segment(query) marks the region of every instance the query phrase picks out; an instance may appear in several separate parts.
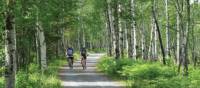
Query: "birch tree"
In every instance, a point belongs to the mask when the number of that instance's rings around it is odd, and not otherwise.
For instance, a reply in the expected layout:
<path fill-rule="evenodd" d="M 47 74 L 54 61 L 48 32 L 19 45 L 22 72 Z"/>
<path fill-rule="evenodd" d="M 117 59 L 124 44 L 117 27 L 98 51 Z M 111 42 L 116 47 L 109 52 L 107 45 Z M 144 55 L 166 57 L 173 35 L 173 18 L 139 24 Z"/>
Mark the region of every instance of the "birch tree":
<path fill-rule="evenodd" d="M 145 30 L 144 19 L 142 19 L 142 24 L 141 35 L 142 39 L 141 37 L 141 42 L 142 46 L 141 44 L 142 48 L 142 58 L 145 59 L 146 59 L 146 53 L 147 55 L 146 51 L 146 47 L 145 44 L 146 46 L 145 41 L 146 43 L 145 38 Z"/>
<path fill-rule="evenodd" d="M 38 47 L 40 55 L 39 53 L 39 57 L 41 61 L 40 60 L 41 66 L 41 70 L 43 71 L 47 69 L 47 65 L 46 54 L 46 44 L 45 40 L 44 31 L 41 25 L 39 24 L 38 23 L 37 36 L 37 37 L 39 41 L 38 40 L 39 47 Z"/>
<path fill-rule="evenodd" d="M 177 21 L 181 24 L 179 24 L 180 28 L 178 33 L 176 34 L 180 37 L 179 44 L 179 49 L 180 47 L 179 51 L 181 51 L 176 53 L 181 55 L 178 56 L 177 54 L 177 56 L 180 58 L 177 58 L 179 62 L 178 65 L 178 72 L 180 72 L 181 68 L 182 65 L 183 67 L 183 69 L 184 75 L 188 75 L 188 35 L 190 27 L 190 0 L 185 0 L 183 1 L 178 1 L 174 2 L 176 3 L 176 10 L 178 14 L 179 21 Z M 185 18 L 187 19 L 185 23 L 184 21 L 184 17 Z M 183 13 L 185 12 L 186 14 Z M 184 9 L 185 8 L 187 9 Z M 177 42 L 178 44 L 178 41 Z"/>
<path fill-rule="evenodd" d="M 36 35 L 37 49 L 38 56 L 36 57 L 38 57 L 38 61 L 41 69 L 43 71 L 47 69 L 47 65 L 46 54 L 46 45 L 44 31 L 42 27 L 41 21 L 40 23 L 39 20 L 39 8 L 37 6 L 36 10 L 37 9 L 36 17 L 37 15 L 36 20 Z"/>
<path fill-rule="evenodd" d="M 176 13 L 176 27 L 177 25 L 176 30 L 176 60 L 177 66 L 179 64 L 180 54 L 180 19 L 178 11 Z"/>
<path fill-rule="evenodd" d="M 15 88 L 15 82 L 16 66 L 16 39 L 15 22 L 15 17 L 14 12 L 15 4 L 15 0 L 6 0 L 6 4 L 5 21 L 5 57 L 6 55 L 5 64 L 5 82 L 6 80 L 5 88 Z"/>
<path fill-rule="evenodd" d="M 114 24 L 115 36 L 116 40 L 115 45 L 116 46 L 115 51 L 115 58 L 118 59 L 119 59 L 120 55 L 120 45 L 119 32 L 119 22 L 118 24 L 119 20 L 118 16 L 119 6 L 119 1 L 117 0 L 118 1 L 114 1 Z"/>
<path fill-rule="evenodd" d="M 132 28 L 131 29 L 131 45 L 133 46 L 132 49 L 132 55 L 133 53 L 132 57 L 135 59 L 137 55 L 137 48 L 136 50 L 137 46 L 136 33 L 136 20 L 135 7 L 135 0 L 131 0 L 130 4 L 131 2 L 131 18 L 132 16 L 131 22 L 132 20 L 131 24 Z"/>
<path fill-rule="evenodd" d="M 156 11 L 155 6 L 156 5 L 152 5 L 152 10 L 154 21 L 155 21 L 156 29 L 158 35 L 160 46 L 161 51 L 163 58 L 163 64 L 166 65 L 166 61 L 165 58 L 166 60 L 165 53 L 162 40 L 161 34 L 158 22 L 156 14 L 156 13 L 155 9 Z M 155 0 L 153 0 L 153 3 L 155 3 Z"/>
<path fill-rule="evenodd" d="M 155 57 L 153 56 L 155 52 L 154 51 L 154 41 L 153 43 L 154 33 L 155 25 L 153 17 L 151 19 L 151 28 L 150 37 L 150 41 L 148 53 L 148 59 L 151 59 Z"/>
<path fill-rule="evenodd" d="M 165 0 L 165 7 L 166 21 L 166 53 L 167 57 L 170 56 L 170 49 L 169 51 L 170 46 L 169 43 L 170 45 L 169 41 L 170 43 L 169 38 L 169 19 L 168 6 L 168 0 Z"/>
<path fill-rule="evenodd" d="M 106 12 L 106 20 L 107 18 L 106 23 L 107 35 L 106 40 L 108 41 L 107 48 L 108 46 L 107 53 L 110 57 L 111 55 L 112 57 L 112 38 L 110 25 L 109 21 L 108 8 L 107 6 L 106 10 L 105 14 Z"/>
<path fill-rule="evenodd" d="M 124 43 L 123 40 L 124 42 L 123 37 L 124 31 L 122 27 L 122 22 L 121 15 L 122 13 L 121 12 L 122 8 L 121 1 L 118 5 L 118 19 L 120 20 L 118 20 L 119 34 L 119 38 L 120 48 L 120 52 L 121 56 L 124 56 Z"/>
<path fill-rule="evenodd" d="M 128 34 L 127 22 L 124 22 L 125 34 L 124 32 L 125 37 L 124 35 L 124 41 L 125 43 L 124 44 L 126 49 L 127 55 L 128 56 L 129 56 L 128 52 L 129 54 L 129 45 L 128 36 L 129 32 Z"/>
<path fill-rule="evenodd" d="M 106 4 L 107 8 L 106 9 L 107 13 L 106 11 L 107 15 L 107 21 L 108 25 L 107 25 L 109 29 L 108 30 L 108 35 L 110 42 L 109 47 L 109 51 L 110 55 L 112 55 L 116 52 L 114 52 L 116 48 L 116 44 L 115 46 L 116 42 L 116 40 L 114 26 L 113 19 L 113 15 L 112 11 L 113 13 L 111 6 L 111 1 L 110 0 L 106 0 Z"/>

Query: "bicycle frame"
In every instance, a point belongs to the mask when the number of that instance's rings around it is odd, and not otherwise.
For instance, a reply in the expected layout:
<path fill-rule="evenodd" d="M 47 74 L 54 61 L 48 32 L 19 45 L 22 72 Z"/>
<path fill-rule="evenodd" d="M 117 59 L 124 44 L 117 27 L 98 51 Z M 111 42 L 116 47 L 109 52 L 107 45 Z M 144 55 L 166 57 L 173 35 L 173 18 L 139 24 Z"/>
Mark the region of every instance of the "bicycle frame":
<path fill-rule="evenodd" d="M 68 59 L 68 64 L 70 69 L 73 69 L 73 62 L 71 58 L 69 56 Z"/>
<path fill-rule="evenodd" d="M 82 56 L 81 63 L 84 71 L 86 68 L 86 59 Z"/>

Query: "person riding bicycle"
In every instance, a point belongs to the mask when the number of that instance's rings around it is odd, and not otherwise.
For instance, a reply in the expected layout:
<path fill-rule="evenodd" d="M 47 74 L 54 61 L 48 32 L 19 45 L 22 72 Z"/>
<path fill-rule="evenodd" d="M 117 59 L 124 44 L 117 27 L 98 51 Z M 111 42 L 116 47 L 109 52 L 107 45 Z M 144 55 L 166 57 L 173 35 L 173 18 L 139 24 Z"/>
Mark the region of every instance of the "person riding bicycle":
<path fill-rule="evenodd" d="M 69 66 L 72 70 L 73 67 L 73 58 L 74 60 L 73 51 L 74 53 L 73 48 L 69 47 L 66 51 L 66 55 L 68 60 Z M 71 62 L 70 63 L 70 61 L 71 61 Z"/>
<path fill-rule="evenodd" d="M 84 70 L 85 68 L 86 70 L 86 65 L 87 53 L 86 48 L 81 48 L 81 52 L 80 50 L 81 56 L 81 62 Z M 84 65 L 85 65 L 85 66 L 84 67 Z"/>

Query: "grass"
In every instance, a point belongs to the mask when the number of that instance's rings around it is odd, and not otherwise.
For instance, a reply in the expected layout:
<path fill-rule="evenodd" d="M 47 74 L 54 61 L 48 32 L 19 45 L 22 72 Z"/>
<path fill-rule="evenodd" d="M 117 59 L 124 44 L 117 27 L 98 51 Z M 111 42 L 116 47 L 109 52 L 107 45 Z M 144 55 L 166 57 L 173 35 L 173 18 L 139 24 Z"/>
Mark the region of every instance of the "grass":
<path fill-rule="evenodd" d="M 0 88 L 4 88 L 4 78 L 2 77 L 0 77 Z"/>
<path fill-rule="evenodd" d="M 138 60 L 137 61 L 126 58 L 122 58 L 119 60 L 115 60 L 114 58 L 110 57 L 103 57 L 97 66 L 99 70 L 115 78 L 117 78 L 120 80 L 125 80 L 123 81 L 127 83 L 127 86 L 129 86 L 132 88 L 199 88 L 200 84 L 200 77 L 199 72 L 200 74 L 200 69 L 193 69 L 191 66 L 189 72 L 190 73 L 188 77 L 182 76 L 182 75 L 177 73 L 177 67 L 176 67 L 173 65 L 169 65 L 165 66 L 157 62 L 153 62 Z"/>
<path fill-rule="evenodd" d="M 56 60 L 50 61 L 52 63 L 49 63 L 48 68 L 45 72 L 41 73 L 37 68 L 39 67 L 35 64 L 30 64 L 28 73 L 24 71 L 20 71 L 18 72 L 16 78 L 17 76 L 16 83 L 16 88 L 61 88 L 61 82 L 59 78 L 58 77 L 58 73 L 59 67 L 64 66 L 62 65 L 66 64 L 66 59 L 59 59 L 57 58 Z"/>
<path fill-rule="evenodd" d="M 44 72 L 43 73 L 38 70 L 38 65 L 34 64 L 30 64 L 29 67 L 28 71 L 22 71 L 22 70 L 17 72 L 16 77 L 16 88 L 62 88 L 61 86 L 61 82 L 59 78 L 58 77 L 58 73 L 59 67 L 64 66 L 62 65 L 66 64 L 66 59 L 62 58 L 57 58 L 54 60 L 50 61 L 50 63 L 48 65 L 48 69 Z M 0 88 L 4 88 L 4 81 L 3 77 L 0 77 Z"/>
<path fill-rule="evenodd" d="M 39 70 L 38 69 L 38 65 L 36 64 L 30 64 L 28 70 L 25 71 L 23 70 L 18 71 L 16 75 L 16 88 L 62 88 L 61 86 L 61 82 L 59 78 L 58 77 L 59 67 L 64 66 L 62 65 L 67 64 L 67 60 L 66 57 L 62 57 L 60 58 L 56 58 L 49 61 L 48 65 L 48 69 L 46 71 L 42 72 Z M 2 77 L 0 77 L 0 88 L 4 88 L 4 78 Z M 74 54 L 75 60 L 76 60 L 80 59 L 80 55 L 77 53 Z M 3 73 L 3 69 L 0 69 L 0 73 L 2 71 Z"/>

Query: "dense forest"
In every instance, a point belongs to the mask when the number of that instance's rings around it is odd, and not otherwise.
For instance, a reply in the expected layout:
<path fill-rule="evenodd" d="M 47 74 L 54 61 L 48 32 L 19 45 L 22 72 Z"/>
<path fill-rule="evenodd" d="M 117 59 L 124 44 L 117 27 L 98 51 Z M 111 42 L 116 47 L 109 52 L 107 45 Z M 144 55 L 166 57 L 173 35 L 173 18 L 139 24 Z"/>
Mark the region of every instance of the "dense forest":
<path fill-rule="evenodd" d="M 34 0 L 1 0 L 0 3 L 0 82 L 0 88 L 60 88 L 61 86 L 58 76 L 59 67 L 66 64 L 65 50 L 70 46 L 76 50 L 75 56 L 77 60 L 79 57 L 79 51 L 81 47 L 86 47 L 90 52 L 97 53 L 107 53 L 98 64 L 98 69 L 108 75 L 115 77 L 119 80 L 123 80 L 129 85 L 134 88 L 199 88 L 200 84 L 200 67 L 199 69 L 200 61 L 200 0 Z"/>

